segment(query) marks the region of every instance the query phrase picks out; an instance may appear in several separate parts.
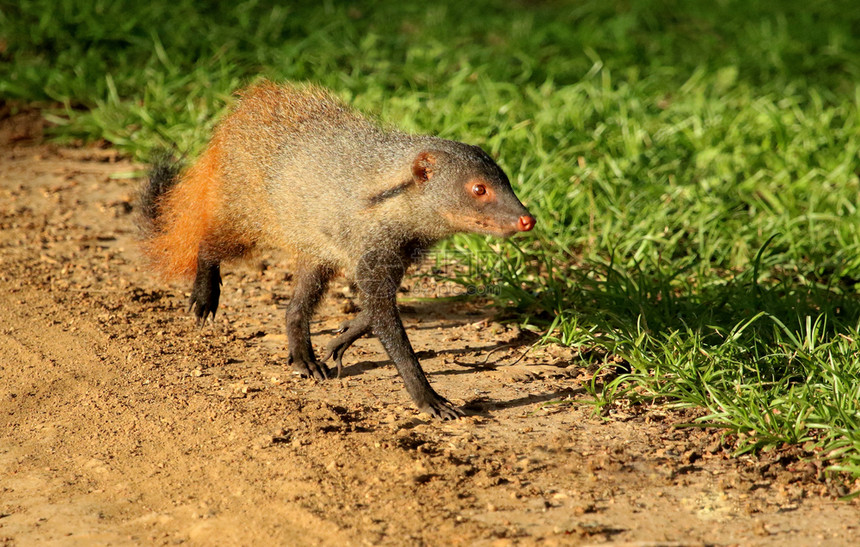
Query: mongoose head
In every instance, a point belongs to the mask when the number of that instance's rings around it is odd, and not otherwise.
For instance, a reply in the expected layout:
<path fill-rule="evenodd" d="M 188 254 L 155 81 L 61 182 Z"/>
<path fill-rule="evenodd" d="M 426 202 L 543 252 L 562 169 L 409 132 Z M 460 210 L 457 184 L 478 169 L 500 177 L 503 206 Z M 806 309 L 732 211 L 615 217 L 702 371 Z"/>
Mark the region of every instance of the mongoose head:
<path fill-rule="evenodd" d="M 481 148 L 449 141 L 450 145 L 442 149 L 430 149 L 419 152 L 412 162 L 413 181 L 424 188 L 423 194 L 431 200 L 433 208 L 448 223 L 450 232 L 468 232 L 507 237 L 519 232 L 527 232 L 534 228 L 536 220 L 516 196 L 505 173 Z"/>

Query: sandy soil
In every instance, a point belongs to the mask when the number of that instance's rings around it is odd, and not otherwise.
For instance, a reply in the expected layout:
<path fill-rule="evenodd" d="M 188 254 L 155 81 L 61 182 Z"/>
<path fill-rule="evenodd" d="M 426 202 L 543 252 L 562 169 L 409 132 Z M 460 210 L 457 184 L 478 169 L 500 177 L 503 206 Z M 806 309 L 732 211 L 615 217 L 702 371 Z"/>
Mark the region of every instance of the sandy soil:
<path fill-rule="evenodd" d="M 199 329 L 185 311 L 188 287 L 167 285 L 152 277 L 135 249 L 134 199 L 140 169 L 106 147 L 62 148 L 42 143 L 38 113 L 7 115 L 0 125 L 0 545 L 280 544 L 285 545 L 570 545 L 593 544 L 638 545 L 853 545 L 860 539 L 860 504 L 835 499 L 846 487 L 824 478 L 820 464 L 794 449 L 732 459 L 732 439 L 717 431 L 675 427 L 696 417 L 692 413 L 620 405 L 598 416 L 584 387 L 595 372 L 575 353 L 562 347 L 528 350 L 533 340 L 514 326 L 497 323 L 494 310 L 479 302 L 423 301 L 404 293 L 404 322 L 436 389 L 467 408 L 471 416 L 454 422 L 436 422 L 413 410 L 397 375 L 375 339 L 361 339 L 345 358 L 345 378 L 320 384 L 292 375 L 285 365 L 283 310 L 291 292 L 289 266 L 282 256 L 265 255 L 249 266 L 227 269 L 220 313 L 214 323 Z M 338 281 L 312 328 L 318 352 L 354 306 L 344 281 Z"/>

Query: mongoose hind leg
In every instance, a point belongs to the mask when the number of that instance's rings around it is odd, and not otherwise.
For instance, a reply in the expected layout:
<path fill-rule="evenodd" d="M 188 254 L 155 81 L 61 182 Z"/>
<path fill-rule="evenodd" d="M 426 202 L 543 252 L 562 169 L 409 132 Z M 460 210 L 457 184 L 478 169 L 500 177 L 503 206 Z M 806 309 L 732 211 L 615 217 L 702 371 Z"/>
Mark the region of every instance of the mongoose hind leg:
<path fill-rule="evenodd" d="M 199 324 L 203 324 L 210 314 L 213 320 L 219 304 L 221 279 L 220 272 L 220 261 L 198 257 L 197 271 L 193 286 L 188 310 L 193 312 Z"/>
<path fill-rule="evenodd" d="M 340 335 L 335 338 L 328 343 L 326 348 L 327 352 L 322 361 L 327 361 L 331 358 L 334 358 L 337 369 L 337 378 L 341 377 L 343 367 L 342 362 L 343 357 L 346 351 L 355 341 L 371 331 L 372 322 L 372 318 L 366 311 L 362 310 L 357 316 L 350 320 L 345 321 L 339 329 Z"/>
<path fill-rule="evenodd" d="M 289 354 L 289 364 L 302 375 L 321 381 L 331 377 L 331 373 L 327 366 L 317 360 L 311 343 L 309 324 L 311 318 L 315 310 L 326 290 L 329 282 L 334 273 L 332 269 L 325 266 L 312 266 L 304 269 L 297 275 L 297 284 L 292 298 L 286 312 L 286 326 Z"/>

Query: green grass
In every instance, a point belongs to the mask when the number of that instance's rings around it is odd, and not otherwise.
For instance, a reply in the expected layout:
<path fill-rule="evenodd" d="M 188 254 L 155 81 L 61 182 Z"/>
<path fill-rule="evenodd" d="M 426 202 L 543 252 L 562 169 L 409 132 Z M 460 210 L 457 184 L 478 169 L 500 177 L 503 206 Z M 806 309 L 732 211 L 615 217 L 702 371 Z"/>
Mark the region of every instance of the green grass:
<path fill-rule="evenodd" d="M 443 0 L 431 5 L 243 2 L 235 6 L 186 0 L 163 3 L 0 0 L 0 97 L 45 104 L 57 139 L 105 139 L 142 160 L 158 146 L 174 145 L 187 154 L 197 151 L 236 88 L 259 76 L 322 83 L 353 104 L 403 128 L 479 144 L 500 159 L 522 198 L 540 218 L 536 235 L 504 242 L 463 236 L 448 244 L 483 261 L 463 282 L 486 284 L 504 278 L 499 303 L 516 311 L 520 321 L 541 327 L 549 340 L 596 350 L 589 353 L 628 364 L 630 372 L 594 388 L 600 405 L 624 396 L 634 401 L 656 400 L 708 409 L 703 422 L 745 433 L 741 451 L 800 442 L 860 477 L 860 221 L 860 8 L 855 1 L 718 1 L 455 2 Z"/>

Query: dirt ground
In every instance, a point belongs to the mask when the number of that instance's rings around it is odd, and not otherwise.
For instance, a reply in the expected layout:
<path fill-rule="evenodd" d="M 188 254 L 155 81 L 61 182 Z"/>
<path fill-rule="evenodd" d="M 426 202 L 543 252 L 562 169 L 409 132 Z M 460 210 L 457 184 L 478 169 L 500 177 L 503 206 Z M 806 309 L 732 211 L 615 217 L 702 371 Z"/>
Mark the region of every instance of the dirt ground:
<path fill-rule="evenodd" d="M 319 383 L 292 375 L 286 366 L 282 315 L 291 292 L 288 261 L 274 254 L 226 271 L 221 306 L 215 322 L 199 329 L 186 312 L 187 286 L 164 284 L 150 274 L 135 247 L 134 200 L 140 169 L 106 146 L 62 147 L 43 143 L 38 112 L 8 116 L 0 122 L 0 545 L 280 544 L 285 545 L 856 545 L 860 538 L 860 503 L 836 500 L 848 486 L 826 478 L 820 463 L 793 449 L 732 458 L 733 439 L 713 430 L 675 427 L 694 419 L 693 413 L 622 405 L 596 415 L 585 386 L 595 371 L 572 350 L 552 347 L 529 350 L 533 339 L 513 325 L 498 323 L 494 310 L 477 301 L 435 301 L 404 297 L 403 320 L 434 386 L 471 414 L 455 422 L 436 422 L 414 410 L 396 373 L 376 340 L 365 337 L 346 355 L 345 378 Z M 318 353 L 354 306 L 342 279 L 335 285 L 312 328 Z"/>

